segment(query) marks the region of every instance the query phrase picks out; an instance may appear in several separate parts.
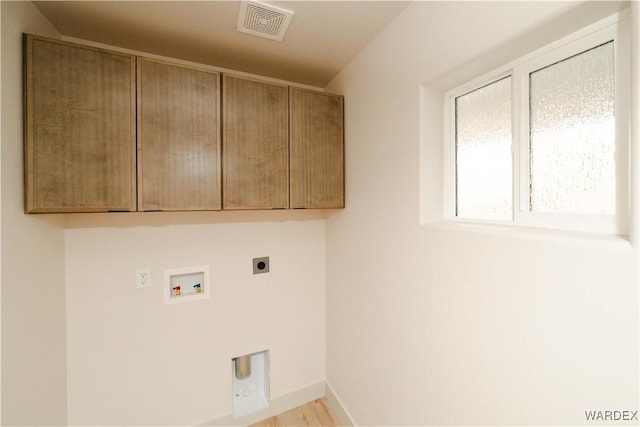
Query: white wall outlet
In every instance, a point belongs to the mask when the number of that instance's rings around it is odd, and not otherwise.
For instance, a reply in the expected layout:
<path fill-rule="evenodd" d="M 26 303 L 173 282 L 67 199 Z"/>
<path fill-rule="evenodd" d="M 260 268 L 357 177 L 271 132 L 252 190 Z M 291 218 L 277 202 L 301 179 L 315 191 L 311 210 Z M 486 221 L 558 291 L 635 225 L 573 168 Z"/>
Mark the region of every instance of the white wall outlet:
<path fill-rule="evenodd" d="M 136 270 L 136 288 L 149 288 L 151 285 L 151 268 L 141 268 Z"/>

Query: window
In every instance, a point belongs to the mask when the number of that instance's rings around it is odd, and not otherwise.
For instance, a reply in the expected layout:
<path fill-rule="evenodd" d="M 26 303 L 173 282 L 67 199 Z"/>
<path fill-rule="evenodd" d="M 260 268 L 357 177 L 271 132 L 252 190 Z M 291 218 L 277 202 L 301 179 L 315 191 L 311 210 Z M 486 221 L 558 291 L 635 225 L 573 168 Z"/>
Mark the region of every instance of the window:
<path fill-rule="evenodd" d="M 512 157 L 511 148 L 512 142 L 511 131 L 512 125 L 511 112 L 511 77 L 507 77 L 491 83 L 455 98 L 456 178 L 456 215 L 467 218 L 510 220 L 512 214 Z"/>
<path fill-rule="evenodd" d="M 489 75 L 449 92 L 447 96 L 448 109 L 447 216 L 456 220 L 544 227 L 625 235 L 628 216 L 628 133 L 629 53 L 624 20 L 606 25 L 602 24 L 543 49 Z"/>

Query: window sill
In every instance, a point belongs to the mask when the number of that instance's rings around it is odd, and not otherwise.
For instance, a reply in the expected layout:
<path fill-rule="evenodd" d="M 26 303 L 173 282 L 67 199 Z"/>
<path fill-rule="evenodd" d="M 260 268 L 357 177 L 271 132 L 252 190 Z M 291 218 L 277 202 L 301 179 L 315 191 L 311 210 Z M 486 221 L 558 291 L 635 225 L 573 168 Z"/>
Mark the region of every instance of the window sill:
<path fill-rule="evenodd" d="M 486 234 L 496 236 L 523 238 L 533 240 L 537 240 L 571 242 L 595 245 L 601 247 L 604 245 L 619 249 L 633 249 L 628 236 L 593 233 L 532 227 L 508 224 L 476 223 L 469 221 L 440 220 L 442 221 L 428 222 L 421 224 L 425 229 L 442 230 L 458 232 L 467 232 L 479 234 Z"/>

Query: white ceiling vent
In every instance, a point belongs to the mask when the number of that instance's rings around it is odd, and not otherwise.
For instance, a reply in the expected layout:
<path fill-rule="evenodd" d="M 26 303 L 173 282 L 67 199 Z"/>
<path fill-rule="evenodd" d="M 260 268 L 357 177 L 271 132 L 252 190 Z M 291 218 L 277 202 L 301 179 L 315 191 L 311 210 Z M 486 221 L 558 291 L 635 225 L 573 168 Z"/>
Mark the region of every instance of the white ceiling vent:
<path fill-rule="evenodd" d="M 243 32 L 273 40 L 282 41 L 288 27 L 293 16 L 293 11 L 291 11 L 267 4 L 259 1 L 251 0 L 251 1 L 241 1 L 240 11 L 238 19 L 237 30 Z"/>

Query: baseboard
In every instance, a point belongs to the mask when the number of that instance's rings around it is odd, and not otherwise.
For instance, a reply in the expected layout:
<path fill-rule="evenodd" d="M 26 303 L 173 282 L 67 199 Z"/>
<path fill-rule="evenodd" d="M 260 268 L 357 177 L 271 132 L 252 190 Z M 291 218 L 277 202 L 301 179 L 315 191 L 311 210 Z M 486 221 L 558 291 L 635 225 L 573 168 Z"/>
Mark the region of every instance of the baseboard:
<path fill-rule="evenodd" d="M 194 424 L 199 427 L 212 426 L 244 426 L 261 421 L 325 396 L 326 381 L 321 381 L 270 399 L 270 404 L 269 408 L 262 411 L 239 418 L 234 418 L 231 412 L 217 416 L 211 419 Z"/>
<path fill-rule="evenodd" d="M 351 417 L 340 400 L 331 386 L 327 381 L 326 383 L 325 397 L 329 407 L 335 415 L 340 426 L 349 427 L 355 427 L 356 425 Z"/>

